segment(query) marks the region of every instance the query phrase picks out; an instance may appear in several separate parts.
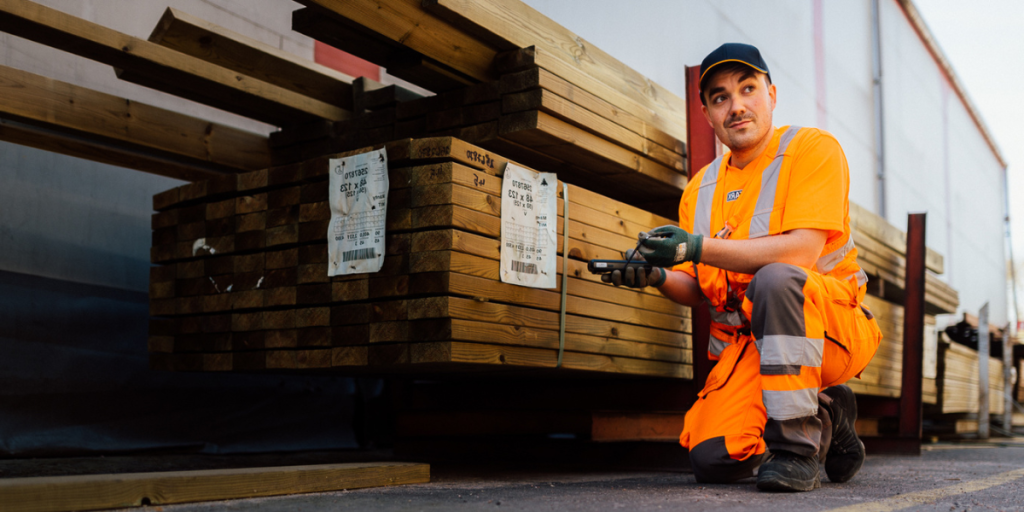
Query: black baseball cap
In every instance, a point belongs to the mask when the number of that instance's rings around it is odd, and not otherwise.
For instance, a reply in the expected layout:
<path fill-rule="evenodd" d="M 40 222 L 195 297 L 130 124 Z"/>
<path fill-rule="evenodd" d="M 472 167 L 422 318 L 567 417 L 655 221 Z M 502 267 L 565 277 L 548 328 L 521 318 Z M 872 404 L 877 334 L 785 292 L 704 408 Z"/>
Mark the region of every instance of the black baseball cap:
<path fill-rule="evenodd" d="M 767 75 L 770 82 L 770 72 L 758 49 L 751 45 L 740 43 L 725 43 L 707 55 L 700 65 L 700 79 L 699 83 L 702 99 L 705 86 L 705 79 L 711 69 L 721 64 L 733 62 L 741 63 Z"/>

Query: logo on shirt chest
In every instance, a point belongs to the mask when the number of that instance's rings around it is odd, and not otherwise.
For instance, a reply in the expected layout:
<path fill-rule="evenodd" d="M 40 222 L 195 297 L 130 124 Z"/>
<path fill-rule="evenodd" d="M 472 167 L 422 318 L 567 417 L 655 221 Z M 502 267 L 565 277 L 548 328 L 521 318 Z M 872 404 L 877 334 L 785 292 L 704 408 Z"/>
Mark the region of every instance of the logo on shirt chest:
<path fill-rule="evenodd" d="M 742 189 L 738 190 L 736 190 L 729 192 L 728 192 L 726 200 L 727 202 L 731 202 L 737 200 L 740 196 L 742 192 Z"/>

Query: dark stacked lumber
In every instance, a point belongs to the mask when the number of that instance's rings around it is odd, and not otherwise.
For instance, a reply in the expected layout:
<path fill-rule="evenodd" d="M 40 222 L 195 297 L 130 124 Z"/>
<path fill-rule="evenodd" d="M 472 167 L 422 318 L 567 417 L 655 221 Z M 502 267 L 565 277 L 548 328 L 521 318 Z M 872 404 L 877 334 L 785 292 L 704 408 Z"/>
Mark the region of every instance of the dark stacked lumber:
<path fill-rule="evenodd" d="M 385 67 L 391 73 L 439 94 L 435 96 L 380 106 L 372 112 L 308 132 L 311 138 L 284 136 L 292 143 L 275 148 L 275 163 L 295 162 L 312 156 L 408 137 L 455 136 L 535 167 L 557 173 L 568 182 L 585 183 L 592 190 L 674 219 L 685 180 L 685 102 L 592 46 L 580 47 L 588 59 L 572 58 L 552 50 L 550 36 L 571 37 L 567 31 L 520 2 L 506 2 L 486 19 L 474 19 L 471 6 L 389 0 L 385 2 L 309 0 L 293 16 L 293 29 Z M 497 36 L 512 25 L 529 19 L 530 36 L 514 43 Z M 583 44 L 574 35 L 573 45 Z"/>
<path fill-rule="evenodd" d="M 151 277 L 151 354 L 154 368 L 197 371 L 326 370 L 378 373 L 533 367 L 553 370 L 557 363 L 560 290 L 532 289 L 501 283 L 498 276 L 501 176 L 508 159 L 452 137 L 406 140 L 386 144 L 391 187 L 387 223 L 387 256 L 379 273 L 328 278 L 326 234 L 330 216 L 327 185 L 328 157 L 173 189 L 154 198 L 153 271 Z M 621 257 L 621 250 L 635 244 L 635 233 L 672 221 L 570 185 L 568 226 L 564 220 L 559 199 L 558 255 L 568 255 L 565 350 L 561 369 L 690 378 L 689 310 L 649 289 L 641 291 L 610 287 L 586 271 L 586 259 Z M 562 247 L 565 228 L 569 234 L 569 248 Z"/>

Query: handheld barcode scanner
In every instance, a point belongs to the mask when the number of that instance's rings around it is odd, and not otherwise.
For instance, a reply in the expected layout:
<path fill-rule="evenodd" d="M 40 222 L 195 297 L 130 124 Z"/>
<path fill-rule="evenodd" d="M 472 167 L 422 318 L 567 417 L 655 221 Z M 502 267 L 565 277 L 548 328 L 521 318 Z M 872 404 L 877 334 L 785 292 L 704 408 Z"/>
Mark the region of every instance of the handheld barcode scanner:
<path fill-rule="evenodd" d="M 638 251 L 643 242 L 651 238 L 666 238 L 671 235 L 668 233 L 659 233 L 651 234 L 647 232 L 640 232 L 638 235 L 638 243 L 631 253 L 629 258 L 625 260 L 591 259 L 588 263 L 588 271 L 594 274 L 603 274 L 612 272 L 616 270 L 625 271 L 628 267 L 639 268 L 643 268 L 646 272 L 650 272 L 654 266 L 642 260 L 633 261 L 633 257 Z"/>

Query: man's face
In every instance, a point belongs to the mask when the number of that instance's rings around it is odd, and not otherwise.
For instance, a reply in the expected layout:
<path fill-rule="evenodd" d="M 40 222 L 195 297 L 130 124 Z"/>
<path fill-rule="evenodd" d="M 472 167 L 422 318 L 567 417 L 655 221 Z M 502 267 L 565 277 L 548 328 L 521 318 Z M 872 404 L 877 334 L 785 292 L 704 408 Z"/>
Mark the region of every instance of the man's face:
<path fill-rule="evenodd" d="M 765 75 L 750 69 L 720 72 L 710 78 L 705 91 L 707 103 L 703 108 L 703 112 L 720 140 L 733 151 L 740 151 L 756 147 L 772 129 L 772 116 L 776 101 L 775 85 L 769 85 Z"/>

